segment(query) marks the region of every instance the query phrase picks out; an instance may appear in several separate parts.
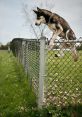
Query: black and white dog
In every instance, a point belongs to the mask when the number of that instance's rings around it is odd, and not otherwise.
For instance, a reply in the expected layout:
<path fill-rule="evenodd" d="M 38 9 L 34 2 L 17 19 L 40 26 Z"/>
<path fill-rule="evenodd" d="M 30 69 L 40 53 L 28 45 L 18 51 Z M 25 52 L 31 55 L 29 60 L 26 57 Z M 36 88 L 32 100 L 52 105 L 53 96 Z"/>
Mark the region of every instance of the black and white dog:
<path fill-rule="evenodd" d="M 47 25 L 49 28 L 50 29 L 52 30 L 53 34 L 49 44 L 49 48 L 52 49 L 53 49 L 54 45 L 54 42 L 57 37 L 58 36 L 62 38 L 63 39 L 68 40 L 66 41 L 72 40 L 76 40 L 76 37 L 73 31 L 70 27 L 66 20 L 62 18 L 62 17 L 55 13 L 53 13 L 50 11 L 43 9 L 41 9 L 37 7 L 37 10 L 32 10 L 36 13 L 37 17 L 37 20 L 36 18 L 35 25 L 37 25 L 38 26 L 42 24 L 42 23 Z M 75 45 L 72 43 L 70 43 L 70 46 L 73 58 L 74 58 L 74 61 L 77 61 L 78 59 L 78 57 Z M 62 53 L 62 49 L 67 46 L 69 46 L 69 44 L 65 43 L 63 43 L 61 47 L 61 52 L 59 53 Z"/>

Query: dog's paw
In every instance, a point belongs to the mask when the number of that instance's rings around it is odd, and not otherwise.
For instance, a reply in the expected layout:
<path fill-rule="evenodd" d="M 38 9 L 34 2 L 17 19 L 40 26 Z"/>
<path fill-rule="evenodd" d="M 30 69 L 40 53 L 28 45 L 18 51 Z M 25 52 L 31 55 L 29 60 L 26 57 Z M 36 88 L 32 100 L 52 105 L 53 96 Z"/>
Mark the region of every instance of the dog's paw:
<path fill-rule="evenodd" d="M 77 55 L 72 58 L 74 58 L 74 62 L 77 62 L 79 58 L 79 56 Z"/>
<path fill-rule="evenodd" d="M 49 50 L 52 50 L 54 46 L 53 45 L 49 45 L 48 49 L 49 47 Z"/>
<path fill-rule="evenodd" d="M 54 42 L 52 45 L 50 42 L 49 46 L 49 50 L 52 50 L 54 47 Z"/>
<path fill-rule="evenodd" d="M 64 54 L 60 55 L 62 54 L 55 54 L 55 57 L 63 58 Z"/>

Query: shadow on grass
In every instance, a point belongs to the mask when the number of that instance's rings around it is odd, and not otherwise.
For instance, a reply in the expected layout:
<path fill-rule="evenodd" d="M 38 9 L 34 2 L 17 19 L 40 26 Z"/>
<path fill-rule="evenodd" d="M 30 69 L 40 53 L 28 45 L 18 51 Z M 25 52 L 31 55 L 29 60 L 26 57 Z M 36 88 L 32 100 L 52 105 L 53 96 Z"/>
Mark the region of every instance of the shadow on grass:
<path fill-rule="evenodd" d="M 71 105 L 64 107 L 55 107 L 57 106 L 53 107 L 49 107 L 48 109 L 49 113 L 51 113 L 52 116 L 50 117 L 82 117 L 82 105 L 80 104 L 78 105 Z"/>
<path fill-rule="evenodd" d="M 23 110 L 25 111 L 17 112 L 13 112 L 15 113 L 11 112 L 6 114 L 5 117 L 82 117 L 82 105 L 78 105 L 72 106 L 71 105 L 67 107 L 60 107 L 62 108 L 54 106 L 55 107 L 51 107 L 53 106 L 45 108 L 41 109 L 36 108 L 38 107 L 34 108 L 28 108 L 27 111 Z"/>

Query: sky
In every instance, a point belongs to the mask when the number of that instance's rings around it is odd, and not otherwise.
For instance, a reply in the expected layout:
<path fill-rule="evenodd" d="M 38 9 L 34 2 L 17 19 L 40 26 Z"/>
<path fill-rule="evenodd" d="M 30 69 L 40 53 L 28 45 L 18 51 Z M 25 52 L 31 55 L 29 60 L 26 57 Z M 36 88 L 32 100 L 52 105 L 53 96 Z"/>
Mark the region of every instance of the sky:
<path fill-rule="evenodd" d="M 41 8 L 44 8 L 52 11 L 57 13 L 67 20 L 71 27 L 74 31 L 76 35 L 77 38 L 82 37 L 82 12 L 82 0 L 49 0 L 51 1 L 45 0 L 0 0 L 0 42 L 4 44 L 8 43 L 8 42 L 12 41 L 13 38 L 31 38 L 36 38 L 36 35 L 34 33 L 33 28 L 29 25 L 32 24 L 34 28 L 37 33 L 38 37 L 40 33 L 40 32 L 39 28 L 34 25 L 35 19 L 35 14 L 33 13 L 33 9 L 36 9 L 37 6 Z M 48 27 L 46 27 L 44 35 L 46 35 L 49 39 L 52 33 L 49 29 L 48 31 Z M 27 16 L 25 15 L 24 8 L 27 10 Z"/>

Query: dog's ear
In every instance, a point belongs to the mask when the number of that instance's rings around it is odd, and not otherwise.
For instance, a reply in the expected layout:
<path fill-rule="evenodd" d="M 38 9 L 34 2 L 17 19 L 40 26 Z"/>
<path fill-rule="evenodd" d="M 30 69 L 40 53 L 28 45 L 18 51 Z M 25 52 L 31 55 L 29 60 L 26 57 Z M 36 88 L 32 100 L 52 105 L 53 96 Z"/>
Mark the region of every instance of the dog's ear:
<path fill-rule="evenodd" d="M 38 11 L 34 10 L 33 9 L 34 13 L 38 14 Z"/>
<path fill-rule="evenodd" d="M 41 13 L 42 12 L 42 8 L 41 10 L 38 6 L 37 9 L 37 11 Z"/>
<path fill-rule="evenodd" d="M 37 9 L 39 12 L 41 10 L 38 6 Z"/>

